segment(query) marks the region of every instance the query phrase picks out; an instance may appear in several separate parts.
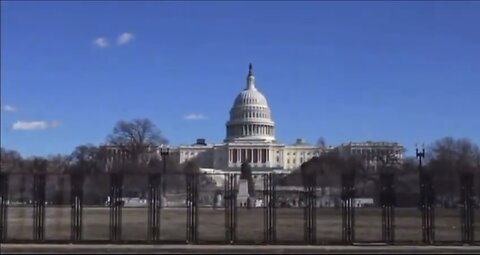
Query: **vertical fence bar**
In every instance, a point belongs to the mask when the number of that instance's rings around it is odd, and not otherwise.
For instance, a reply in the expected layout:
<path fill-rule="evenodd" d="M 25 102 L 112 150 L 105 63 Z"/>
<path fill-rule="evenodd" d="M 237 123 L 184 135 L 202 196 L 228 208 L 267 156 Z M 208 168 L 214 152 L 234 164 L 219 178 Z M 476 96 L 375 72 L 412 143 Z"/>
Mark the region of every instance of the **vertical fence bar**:
<path fill-rule="evenodd" d="M 302 181 L 304 187 L 303 194 L 303 199 L 304 203 L 303 207 L 304 213 L 304 242 L 308 244 L 312 244 L 317 241 L 315 237 L 316 233 L 316 224 L 314 220 L 315 215 L 316 191 L 316 175 L 315 171 L 309 171 L 308 164 L 304 163 L 301 167 Z"/>
<path fill-rule="evenodd" d="M 237 239 L 237 224 L 238 220 L 237 201 L 237 180 L 239 176 L 238 174 L 232 174 L 232 183 L 231 181 L 232 187 L 232 192 L 233 198 L 231 206 L 232 206 L 233 215 L 232 220 L 233 220 L 232 225 L 232 237 L 233 243 L 235 243 Z"/>
<path fill-rule="evenodd" d="M 226 179 L 225 188 L 225 203 L 226 211 L 225 209 L 226 225 L 226 242 L 233 245 L 236 241 L 236 195 L 235 190 L 236 174 L 225 174 Z"/>
<path fill-rule="evenodd" d="M 270 187 L 269 198 L 269 203 L 270 217 L 269 221 L 272 229 L 271 234 L 271 241 L 272 243 L 276 243 L 276 238 L 277 234 L 276 227 L 276 202 L 275 204 L 276 198 L 276 183 L 274 174 L 269 174 Z"/>
<path fill-rule="evenodd" d="M 354 207 L 353 200 L 355 195 L 354 184 L 354 173 L 348 173 L 346 174 L 342 174 L 342 222 L 343 230 L 342 228 L 343 236 L 342 241 L 345 243 L 354 243 Z"/>
<path fill-rule="evenodd" d="M 198 241 L 198 227 L 199 207 L 199 187 L 198 189 L 199 183 L 199 173 L 195 173 L 194 176 L 194 189 L 195 193 L 194 198 L 194 242 L 197 243 Z"/>
<path fill-rule="evenodd" d="M 8 198 L 8 188 L 9 180 L 8 182 L 9 176 L 7 173 L 1 172 L 0 173 L 0 241 L 2 242 L 6 240 L 7 238 L 7 214 L 8 208 L 7 210 L 8 204 L 7 205 Z"/>
<path fill-rule="evenodd" d="M 309 174 L 305 173 L 304 179 L 304 190 L 303 195 L 305 203 L 304 208 L 304 239 L 305 243 L 310 244 L 314 244 L 316 241 L 316 216 L 315 218 L 316 212 L 316 176 L 315 172 Z"/>
<path fill-rule="evenodd" d="M 197 201 L 198 193 L 198 173 L 186 173 L 187 183 L 187 239 L 187 243 L 197 243 L 197 238 L 198 230 L 197 232 L 198 210 L 198 205 Z"/>
<path fill-rule="evenodd" d="M 46 167 L 46 163 L 42 161 L 37 165 L 38 169 L 34 175 L 34 187 L 33 191 L 34 203 L 34 226 L 33 230 L 34 234 L 34 240 L 39 241 L 43 241 L 44 239 L 45 227 L 44 229 L 45 223 L 45 191 L 46 177 L 45 173 Z"/>
<path fill-rule="evenodd" d="M 353 174 L 351 177 L 350 192 L 349 201 L 351 213 L 350 211 L 350 236 L 351 234 L 350 241 L 351 243 L 355 242 L 355 228 L 354 230 L 355 224 L 355 207 L 354 200 L 355 196 L 354 179 Z"/>
<path fill-rule="evenodd" d="M 316 229 L 317 223 L 316 219 L 317 197 L 317 172 L 315 171 L 314 170 L 312 179 L 313 183 L 311 201 L 311 216 L 312 220 L 311 225 L 311 244 L 315 244 L 316 242 Z"/>
<path fill-rule="evenodd" d="M 265 206 L 263 208 L 263 221 L 264 229 L 263 227 L 264 235 L 264 243 L 268 243 L 269 241 L 269 206 L 267 205 L 268 193 L 269 188 L 268 185 L 269 185 L 268 178 L 264 178 L 266 177 L 265 173 L 263 176 L 263 197 L 265 202 Z"/>
<path fill-rule="evenodd" d="M 38 232 L 37 214 L 37 200 L 38 192 L 37 194 L 38 179 L 37 174 L 34 174 L 33 183 L 33 231 L 33 240 L 37 240 L 38 236 L 37 232 Z"/>
<path fill-rule="evenodd" d="M 421 190 L 421 197 L 422 219 L 422 229 L 423 243 L 428 244 L 433 244 L 435 239 L 434 236 L 434 202 L 435 196 L 433 186 L 432 177 L 431 173 L 421 172 L 420 176 Z"/>
<path fill-rule="evenodd" d="M 461 189 L 462 203 L 463 205 L 461 209 L 462 234 L 462 243 L 473 243 L 474 239 L 474 226 L 473 221 L 474 217 L 473 196 L 473 183 L 474 177 L 473 173 L 461 173 Z"/>
<path fill-rule="evenodd" d="M 264 199 L 264 243 L 272 244 L 276 242 L 276 223 L 275 218 L 276 214 L 275 209 L 275 183 L 273 174 L 263 174 L 264 190 L 263 189 Z"/>
<path fill-rule="evenodd" d="M 76 174 L 71 174 L 71 199 L 70 197 L 71 204 L 71 241 L 80 241 L 82 237 L 82 224 L 83 202 L 83 192 L 84 176 L 81 172 Z"/>
<path fill-rule="evenodd" d="M 393 185 L 394 177 L 393 173 L 381 173 L 380 176 L 381 187 L 380 194 L 380 201 L 382 208 L 382 238 L 383 242 L 388 243 L 394 243 L 394 207 L 396 203 L 395 193 L 394 192 Z"/>
<path fill-rule="evenodd" d="M 304 195 L 306 203 L 306 205 L 304 208 L 305 213 L 304 217 L 305 225 L 304 230 L 305 228 L 304 240 L 305 238 L 305 243 L 309 244 L 310 242 L 310 237 L 311 227 L 310 223 L 311 219 L 311 213 L 310 206 L 311 208 L 310 201 L 310 197 L 311 187 L 307 186 L 305 187 L 304 188 Z"/>
<path fill-rule="evenodd" d="M 230 204 L 229 187 L 230 185 L 229 174 L 224 174 L 224 193 L 223 197 L 224 205 L 224 209 L 225 223 L 224 221 L 225 229 L 225 242 L 226 244 L 230 243 L 231 238 L 230 219 L 231 214 L 230 211 Z"/>
<path fill-rule="evenodd" d="M 274 182 L 273 185 L 272 196 L 271 194 L 270 201 L 271 205 L 273 209 L 272 216 L 272 223 L 275 227 L 277 224 L 277 202 L 276 204 L 277 198 L 277 182 Z M 277 238 L 277 234 L 276 230 L 273 234 L 273 239 L 276 243 Z M 272 175 L 272 179 L 274 180 L 274 178 Z"/>
<path fill-rule="evenodd" d="M 149 174 L 149 178 L 148 201 L 148 240 L 152 242 L 158 242 L 160 239 L 160 213 L 161 209 L 160 204 L 160 174 L 156 173 L 152 174 Z"/>
<path fill-rule="evenodd" d="M 113 242 L 117 242 L 121 240 L 121 225 L 122 221 L 121 220 L 122 216 L 121 212 L 122 204 L 123 204 L 122 195 L 123 177 L 122 173 L 111 173 L 110 197 L 110 240 Z"/>
<path fill-rule="evenodd" d="M 185 176 L 186 180 L 186 207 L 187 211 L 186 228 L 186 242 L 187 244 L 191 242 L 191 228 L 192 224 L 191 219 L 191 191 L 191 178 L 190 174 L 187 173 Z"/>

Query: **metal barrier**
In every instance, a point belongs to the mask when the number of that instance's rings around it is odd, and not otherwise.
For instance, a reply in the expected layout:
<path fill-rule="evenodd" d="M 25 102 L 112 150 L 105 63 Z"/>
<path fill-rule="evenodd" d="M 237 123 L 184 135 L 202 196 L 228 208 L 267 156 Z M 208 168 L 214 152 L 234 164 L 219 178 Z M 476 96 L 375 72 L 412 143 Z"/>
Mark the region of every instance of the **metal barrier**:
<path fill-rule="evenodd" d="M 258 180 L 255 184 L 256 200 L 252 208 L 240 206 L 238 199 L 240 174 L 180 174 L 142 173 L 129 175 L 143 175 L 146 185 L 143 189 L 136 184 L 131 189 L 135 190 L 139 203 L 131 205 L 125 198 L 131 191 L 125 184 L 129 177 L 121 173 L 109 173 L 108 198 L 102 207 L 103 196 L 98 194 L 85 196 L 89 187 L 86 183 L 87 176 L 90 182 L 97 180 L 96 175 L 89 175 L 76 172 L 69 174 L 69 185 L 65 184 L 64 176 L 56 182 L 60 192 L 70 192 L 70 240 L 64 240 L 69 242 L 148 243 L 211 243 L 238 244 L 252 241 L 239 239 L 239 231 L 248 236 L 254 233 L 253 227 L 263 229 L 255 243 L 272 244 L 279 244 L 286 241 L 278 239 L 278 216 L 283 215 L 291 206 L 281 198 L 291 193 L 300 194 L 294 207 L 303 211 L 303 232 L 289 234 L 302 236 L 295 244 L 326 244 L 317 233 L 318 228 L 326 227 L 319 212 L 319 199 L 317 178 L 321 178 L 315 172 L 299 177 L 304 183 L 286 184 L 281 182 L 285 176 L 269 173 L 256 175 Z M 45 221 L 45 205 L 49 203 L 59 203 L 46 196 L 46 177 L 51 174 L 40 171 L 34 173 L 32 182 L 27 181 L 28 174 L 0 173 L 0 239 L 2 243 L 25 242 L 63 242 L 45 238 L 45 230 L 50 227 Z M 398 206 L 394 183 L 396 177 L 394 173 L 378 173 L 379 184 L 377 205 L 381 225 L 382 241 L 386 244 L 398 244 L 396 229 L 406 222 L 396 225 L 396 220 L 400 217 L 416 217 L 397 215 L 396 210 L 407 210 Z M 338 176 L 340 184 L 337 188 L 341 195 L 338 207 L 332 201 L 331 210 L 341 210 L 341 232 L 338 236 L 338 243 L 349 244 L 361 242 L 355 238 L 356 220 L 356 197 L 355 176 L 352 171 Z M 459 197 L 462 206 L 458 209 L 457 221 L 461 223 L 461 229 L 454 229 L 461 237 L 459 244 L 476 244 L 474 217 L 475 210 L 474 191 L 474 174 L 465 172 L 458 179 L 460 184 Z M 421 242 L 425 244 L 436 244 L 444 242 L 435 239 L 435 198 L 433 178 L 430 173 L 421 172 L 419 180 L 420 185 L 419 210 L 421 217 Z M 22 208 L 33 208 L 32 240 L 9 236 L 9 225 L 13 226 L 29 217 L 8 211 Z M 221 238 L 203 241 L 199 232 L 199 227 L 202 223 L 205 231 L 209 231 L 209 226 L 218 226 L 217 222 L 222 220 L 224 214 L 224 225 L 215 231 L 221 234 Z M 89 228 L 95 230 L 108 226 L 108 239 L 94 240 L 84 234 L 86 219 L 90 220 Z M 126 238 L 125 232 L 133 231 L 132 225 L 143 230 L 147 237 L 133 240 Z M 239 209 L 250 216 L 239 228 Z M 106 215 L 107 211 L 109 221 L 105 222 L 91 218 Z M 172 188 L 162 191 L 162 178 Z M 185 238 L 176 236 L 177 232 L 184 229 L 177 226 L 184 226 Z M 186 221 L 173 226 L 175 219 L 183 217 Z M 210 189 L 201 190 L 204 185 L 212 185 Z M 132 207 L 132 214 L 126 211 L 126 207 Z M 21 192 L 9 192 L 12 187 Z M 28 231 L 29 227 L 22 227 L 20 231 Z M 32 190 L 33 194 L 27 194 L 26 190 Z M 86 208 L 86 203 L 95 205 Z M 17 180 L 16 184 L 11 183 L 13 179 Z M 57 207 L 48 207 L 53 211 Z M 282 216 L 285 222 L 288 217 Z M 31 195 L 33 201 L 27 199 Z M 89 212 L 89 216 L 85 214 L 85 210 Z M 63 200 L 62 193 L 59 200 Z M 102 185 L 100 181 L 96 185 Z"/>

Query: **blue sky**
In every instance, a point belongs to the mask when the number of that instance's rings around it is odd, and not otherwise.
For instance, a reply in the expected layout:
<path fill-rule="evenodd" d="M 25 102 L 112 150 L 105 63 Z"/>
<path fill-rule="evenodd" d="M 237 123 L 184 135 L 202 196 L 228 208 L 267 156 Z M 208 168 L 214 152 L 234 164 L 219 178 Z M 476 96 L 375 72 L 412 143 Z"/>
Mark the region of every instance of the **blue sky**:
<path fill-rule="evenodd" d="M 143 2 L 105 1 L 1 2 L 1 146 L 20 151 L 24 156 L 69 153 L 79 144 L 104 142 L 117 120 L 145 117 L 153 120 L 173 145 L 191 143 L 199 136 L 220 143 L 225 135 L 225 124 L 235 96 L 244 88 L 249 61 L 253 63 L 258 89 L 267 97 L 276 125 L 277 141 L 291 144 L 297 136 L 314 143 L 321 135 L 332 145 L 350 141 L 385 140 L 402 142 L 411 153 L 416 142 L 429 143 L 444 136 L 467 137 L 480 144 L 480 2 L 417 2 L 413 1 L 333 2 L 251 2 Z M 189 114 L 204 115 L 204 119 L 188 120 L 183 118 Z"/>

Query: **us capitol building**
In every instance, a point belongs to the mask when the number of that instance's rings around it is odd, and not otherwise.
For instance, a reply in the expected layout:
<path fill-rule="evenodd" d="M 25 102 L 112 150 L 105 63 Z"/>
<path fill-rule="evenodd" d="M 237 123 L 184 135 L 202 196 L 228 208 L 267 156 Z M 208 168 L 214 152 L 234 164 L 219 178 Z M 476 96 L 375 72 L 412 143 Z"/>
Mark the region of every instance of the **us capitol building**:
<path fill-rule="evenodd" d="M 394 155 L 398 158 L 403 158 L 403 148 L 400 144 L 393 142 L 377 142 L 345 143 L 335 147 L 321 147 L 305 143 L 302 139 L 297 139 L 295 143 L 290 145 L 279 143 L 275 137 L 275 124 L 272 118 L 272 113 L 265 96 L 257 89 L 252 65 L 250 63 L 245 88 L 237 96 L 230 111 L 230 117 L 226 124 L 226 137 L 222 143 L 206 143 L 205 139 L 199 139 L 192 145 L 182 145 L 175 148 L 170 148 L 170 156 L 180 164 L 194 159 L 203 171 L 239 171 L 242 162 L 249 162 L 254 171 L 274 171 L 288 172 L 298 168 L 305 162 L 330 150 L 338 150 L 345 155 L 366 155 L 378 152 L 387 152 Z M 156 154 L 160 155 L 159 148 Z"/>

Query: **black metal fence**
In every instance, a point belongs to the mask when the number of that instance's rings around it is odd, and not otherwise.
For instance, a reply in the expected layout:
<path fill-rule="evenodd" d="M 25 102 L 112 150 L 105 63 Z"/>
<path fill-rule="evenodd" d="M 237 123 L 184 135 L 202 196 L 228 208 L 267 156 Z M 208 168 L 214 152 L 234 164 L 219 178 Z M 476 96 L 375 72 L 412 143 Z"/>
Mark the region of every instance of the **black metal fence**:
<path fill-rule="evenodd" d="M 445 182 L 436 182 L 435 177 L 423 171 L 416 180 L 399 178 L 393 173 L 380 173 L 370 181 L 361 180 L 352 173 L 339 174 L 333 182 L 325 182 L 325 178 L 314 174 L 306 175 L 254 174 L 254 194 L 250 194 L 240 179 L 240 174 L 170 174 L 148 173 L 136 174 L 106 173 L 96 174 L 2 173 L 0 177 L 0 238 L 2 243 L 29 242 L 87 243 L 190 243 L 201 244 L 212 243 L 235 244 L 343 244 L 366 243 L 405 244 L 478 244 L 480 227 L 474 221 L 479 212 L 474 187 L 474 177 L 472 173 L 466 173 L 447 180 L 452 192 L 437 192 Z"/>

